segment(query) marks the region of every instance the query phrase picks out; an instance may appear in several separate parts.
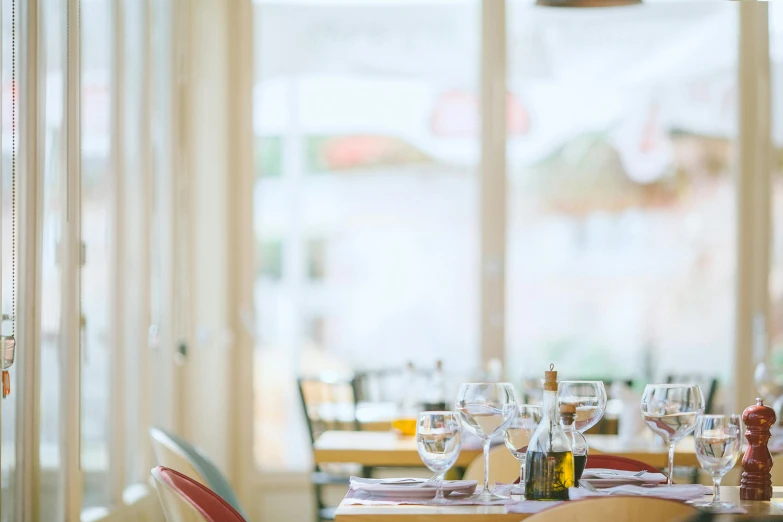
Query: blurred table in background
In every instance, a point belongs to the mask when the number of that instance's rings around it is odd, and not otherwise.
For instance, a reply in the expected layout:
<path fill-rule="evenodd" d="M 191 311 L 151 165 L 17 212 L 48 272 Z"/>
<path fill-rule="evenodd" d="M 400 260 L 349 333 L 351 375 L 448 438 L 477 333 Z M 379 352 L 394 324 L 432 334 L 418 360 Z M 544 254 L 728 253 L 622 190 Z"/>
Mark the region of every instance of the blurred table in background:
<path fill-rule="evenodd" d="M 402 437 L 393 432 L 326 431 L 316 440 L 314 446 L 314 459 L 317 464 L 328 463 L 357 463 L 364 466 L 381 467 L 400 467 L 423 466 L 416 447 L 415 437 Z M 649 437 L 642 437 L 629 441 L 621 440 L 618 436 L 608 435 L 587 435 L 589 448 L 597 452 L 625 457 L 645 462 L 655 469 L 667 468 L 668 458 L 667 448 Z M 675 466 L 699 466 L 696 456 L 692 437 L 686 437 L 677 446 L 675 456 Z M 475 458 L 481 454 L 481 447 L 472 445 L 463 448 L 457 460 L 456 467 L 466 467 Z"/>

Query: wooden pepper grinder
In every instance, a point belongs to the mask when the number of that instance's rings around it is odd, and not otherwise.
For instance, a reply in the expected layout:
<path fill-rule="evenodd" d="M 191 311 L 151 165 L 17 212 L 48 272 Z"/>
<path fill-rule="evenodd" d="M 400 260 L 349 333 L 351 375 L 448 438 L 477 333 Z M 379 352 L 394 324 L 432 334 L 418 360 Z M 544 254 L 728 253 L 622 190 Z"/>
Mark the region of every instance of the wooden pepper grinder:
<path fill-rule="evenodd" d="M 776 418 L 774 410 L 764 405 L 762 399 L 756 398 L 756 405 L 749 406 L 743 413 L 742 418 L 747 427 L 746 436 L 749 446 L 742 460 L 743 471 L 741 481 L 740 496 L 742 500 L 770 500 L 772 495 L 771 470 L 773 463 L 768 447 L 768 441 L 770 437 L 770 429 L 775 424 Z"/>

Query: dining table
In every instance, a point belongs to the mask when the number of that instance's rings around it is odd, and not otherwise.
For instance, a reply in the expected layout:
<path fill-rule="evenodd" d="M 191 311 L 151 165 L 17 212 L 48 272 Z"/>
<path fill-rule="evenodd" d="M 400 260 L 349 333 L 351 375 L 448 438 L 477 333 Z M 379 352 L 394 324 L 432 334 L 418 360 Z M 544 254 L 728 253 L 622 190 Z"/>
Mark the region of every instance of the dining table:
<path fill-rule="evenodd" d="M 509 513 L 505 505 L 480 506 L 472 505 L 437 506 L 419 505 L 376 506 L 346 505 L 344 500 L 337 509 L 335 521 L 340 522 L 389 522 L 393 521 L 410 522 L 519 522 L 534 515 L 532 513 Z M 740 501 L 739 486 L 723 486 L 721 490 L 722 501 L 738 504 L 747 510 L 747 514 L 739 515 L 724 515 L 727 520 L 739 520 L 761 516 L 770 517 L 779 517 L 783 521 L 783 487 L 774 487 L 771 501 Z M 710 500 L 712 495 L 706 495 L 704 500 Z"/>
<path fill-rule="evenodd" d="M 314 444 L 314 460 L 316 464 L 335 463 L 356 463 L 370 467 L 419 467 L 423 465 L 417 449 L 415 437 L 407 437 L 391 431 L 326 431 L 317 438 Z M 668 459 L 667 447 L 654 438 L 645 436 L 628 439 L 613 435 L 597 435 L 586 435 L 590 451 L 620 456 L 640 461 L 654 468 L 662 469 L 667 467 Z M 675 465 L 699 467 L 692 437 L 686 437 L 679 442 L 675 449 Z M 455 464 L 459 468 L 465 468 L 483 451 L 479 444 L 464 445 Z"/>

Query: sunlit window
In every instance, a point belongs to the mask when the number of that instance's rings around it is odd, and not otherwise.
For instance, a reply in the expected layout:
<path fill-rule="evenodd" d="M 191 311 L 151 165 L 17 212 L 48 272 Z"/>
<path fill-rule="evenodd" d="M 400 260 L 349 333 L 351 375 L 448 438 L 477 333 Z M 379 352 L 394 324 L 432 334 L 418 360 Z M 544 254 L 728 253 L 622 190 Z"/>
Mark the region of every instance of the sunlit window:
<path fill-rule="evenodd" d="M 479 1 L 454 2 L 293 3 L 257 2 L 255 20 L 255 83 L 254 110 L 257 174 L 254 223 L 257 245 L 256 432 L 256 460 L 265 468 L 305 467 L 310 457 L 296 386 L 296 376 L 326 369 L 401 367 L 408 360 L 433 367 L 437 358 L 448 359 L 447 371 L 455 375 L 469 370 L 478 362 L 478 92 Z"/>
<path fill-rule="evenodd" d="M 508 132 L 508 181 L 507 360 L 511 377 L 536 376 L 549 361 L 556 361 L 564 375 L 574 378 L 664 378 L 675 371 L 729 379 L 734 332 L 736 96 L 738 4 L 729 2 L 664 2 L 607 10 L 549 9 L 508 2 L 509 108 L 518 124 Z"/>

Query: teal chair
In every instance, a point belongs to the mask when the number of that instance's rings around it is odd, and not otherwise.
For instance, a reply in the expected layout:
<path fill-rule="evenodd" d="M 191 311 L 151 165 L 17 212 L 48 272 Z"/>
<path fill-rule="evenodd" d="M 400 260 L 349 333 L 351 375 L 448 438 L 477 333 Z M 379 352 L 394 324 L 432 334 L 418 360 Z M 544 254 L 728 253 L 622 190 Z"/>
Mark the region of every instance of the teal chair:
<path fill-rule="evenodd" d="M 220 471 L 209 458 L 204 455 L 199 449 L 180 437 L 160 428 L 152 427 L 149 431 L 157 461 L 160 465 L 168 467 L 190 477 L 206 486 L 220 496 L 245 518 L 247 518 L 231 486 Z"/>

